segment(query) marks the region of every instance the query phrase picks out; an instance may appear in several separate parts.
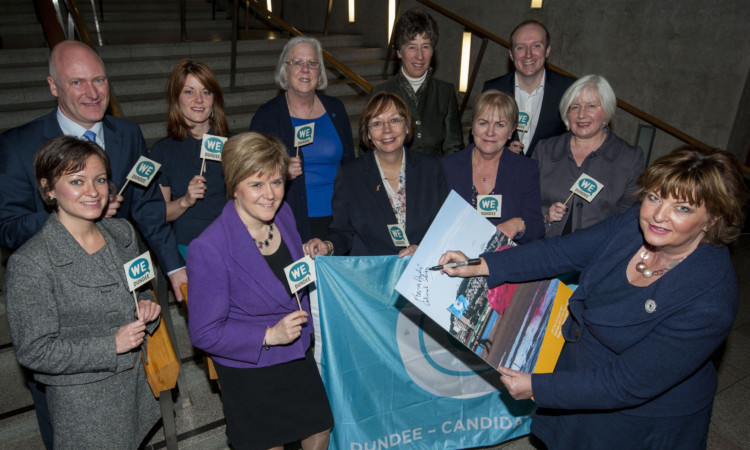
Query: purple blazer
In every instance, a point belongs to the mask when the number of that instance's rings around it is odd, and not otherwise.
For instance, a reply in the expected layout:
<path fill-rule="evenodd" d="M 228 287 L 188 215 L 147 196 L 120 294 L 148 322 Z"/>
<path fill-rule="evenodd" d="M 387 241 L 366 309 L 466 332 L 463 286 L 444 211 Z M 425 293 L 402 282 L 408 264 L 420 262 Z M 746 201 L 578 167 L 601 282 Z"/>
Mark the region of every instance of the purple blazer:
<path fill-rule="evenodd" d="M 539 170 L 536 164 L 528 158 L 514 153 L 506 148 L 501 155 L 496 178 L 496 183 L 493 190 L 496 195 L 502 195 L 501 219 L 489 219 L 495 226 L 513 217 L 520 217 L 525 221 L 526 229 L 524 233 L 517 236 L 516 241 L 523 244 L 543 237 L 545 232 L 541 207 Z M 441 160 L 448 186 L 471 204 L 473 178 L 472 173 L 472 154 L 475 144 L 471 145 L 462 151 L 445 156 Z"/>
<path fill-rule="evenodd" d="M 189 330 L 193 345 L 207 352 L 221 365 L 237 368 L 250 368 L 265 367 L 303 358 L 310 344 L 310 337 L 313 333 L 311 316 L 299 339 L 288 345 L 270 347 L 267 351 L 262 345 L 266 328 L 274 325 L 285 316 L 298 309 L 296 300 L 273 273 L 249 235 L 231 200 L 225 206 L 220 216 L 190 244 L 187 255 Z M 288 204 L 283 203 L 276 215 L 274 222 L 295 261 L 303 256 L 302 243 L 297 231 L 292 211 Z M 308 294 L 304 291 L 299 294 L 303 309 L 310 315 Z"/>

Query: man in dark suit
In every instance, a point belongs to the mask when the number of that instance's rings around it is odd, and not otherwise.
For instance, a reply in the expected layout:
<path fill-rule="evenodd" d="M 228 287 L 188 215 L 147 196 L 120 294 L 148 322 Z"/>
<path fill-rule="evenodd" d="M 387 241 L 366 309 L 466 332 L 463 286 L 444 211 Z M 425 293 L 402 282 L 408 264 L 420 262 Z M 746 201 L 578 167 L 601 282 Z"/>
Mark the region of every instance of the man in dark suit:
<path fill-rule="evenodd" d="M 134 123 L 105 114 L 109 99 L 108 80 L 102 61 L 92 49 L 78 41 L 63 41 L 51 51 L 48 81 L 51 93 L 58 99 L 58 107 L 53 111 L 29 123 L 0 134 L 0 241 L 0 246 L 16 249 L 41 229 L 49 214 L 36 189 L 32 160 L 38 148 L 51 138 L 61 135 L 74 136 L 94 141 L 105 149 L 110 159 L 112 172 L 112 181 L 119 190 L 124 185 L 128 173 L 141 155 L 147 155 L 145 141 L 139 127 Z M 187 282 L 183 260 L 178 251 L 174 235 L 166 219 L 166 207 L 164 199 L 155 182 L 147 188 L 129 183 L 122 196 L 116 195 L 117 191 L 111 192 L 106 216 L 133 219 L 169 277 L 177 299 L 182 300 L 180 285 Z M 45 445 L 51 446 L 51 428 L 45 429 L 42 416 L 46 410 L 46 398 L 32 386 L 32 390 Z"/>
<path fill-rule="evenodd" d="M 566 89 L 573 83 L 574 79 L 545 69 L 546 59 L 551 52 L 549 33 L 546 27 L 540 22 L 532 19 L 521 23 L 511 32 L 509 55 L 516 69 L 508 74 L 486 81 L 482 92 L 492 89 L 506 92 L 514 96 L 521 112 L 530 115 L 529 131 L 515 134 L 509 147 L 515 151 L 523 151 L 527 156 L 531 156 L 537 141 L 558 135 L 566 131 L 559 113 L 559 103 Z"/>

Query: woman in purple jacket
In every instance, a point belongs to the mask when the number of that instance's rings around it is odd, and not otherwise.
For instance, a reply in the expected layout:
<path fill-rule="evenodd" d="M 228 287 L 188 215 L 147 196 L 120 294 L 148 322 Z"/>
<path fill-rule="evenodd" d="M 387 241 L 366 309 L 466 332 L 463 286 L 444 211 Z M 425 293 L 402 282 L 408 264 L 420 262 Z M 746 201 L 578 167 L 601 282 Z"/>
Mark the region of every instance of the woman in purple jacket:
<path fill-rule="evenodd" d="M 326 449 L 333 420 L 327 397 L 310 349 L 310 337 L 313 333 L 308 298 L 305 292 L 300 294 L 301 309 L 287 285 L 283 269 L 303 256 L 302 245 L 290 207 L 283 200 L 285 182 L 289 161 L 284 145 L 276 138 L 251 132 L 234 136 L 223 146 L 222 161 L 228 201 L 221 214 L 189 247 L 187 262 L 189 282 L 189 330 L 192 343 L 213 357 L 221 387 L 229 441 L 236 448 L 282 448 L 285 443 L 301 440 L 304 449 Z"/>

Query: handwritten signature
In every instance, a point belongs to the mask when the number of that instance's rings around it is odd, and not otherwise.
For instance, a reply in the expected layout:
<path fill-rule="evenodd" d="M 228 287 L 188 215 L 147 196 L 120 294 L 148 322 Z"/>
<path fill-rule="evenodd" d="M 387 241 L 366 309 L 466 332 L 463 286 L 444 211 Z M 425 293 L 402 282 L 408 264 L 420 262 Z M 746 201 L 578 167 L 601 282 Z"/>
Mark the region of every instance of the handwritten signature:
<path fill-rule="evenodd" d="M 428 284 L 430 280 L 431 276 L 429 268 L 418 265 L 416 267 L 416 274 L 412 278 L 416 283 L 413 300 L 414 302 L 418 302 L 428 306 L 430 305 L 429 296 L 429 288 Z"/>

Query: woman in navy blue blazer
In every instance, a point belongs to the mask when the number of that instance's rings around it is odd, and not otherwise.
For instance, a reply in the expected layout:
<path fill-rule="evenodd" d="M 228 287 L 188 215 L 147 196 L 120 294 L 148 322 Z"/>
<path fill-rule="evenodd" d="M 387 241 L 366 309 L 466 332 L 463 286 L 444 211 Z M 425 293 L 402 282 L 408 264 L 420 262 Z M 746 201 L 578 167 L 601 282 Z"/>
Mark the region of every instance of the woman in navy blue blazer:
<path fill-rule="evenodd" d="M 444 271 L 449 275 L 488 276 L 488 286 L 548 277 L 572 270 L 581 271 L 580 284 L 569 301 L 570 315 L 562 329 L 566 341 L 553 374 L 531 374 L 499 367 L 504 385 L 515 399 L 534 398 L 539 408 L 530 430 L 550 448 L 630 448 L 705 449 L 717 376 L 711 357 L 730 332 L 738 307 L 737 281 L 726 245 L 737 237 L 744 221 L 743 204 L 746 190 L 736 157 L 726 152 L 701 150 L 685 147 L 657 160 L 638 180 L 641 204 L 588 228 L 559 238 L 542 240 L 502 252 L 482 255 L 482 265 Z M 440 264 L 466 259 L 460 252 L 448 252 L 441 257 Z"/>
<path fill-rule="evenodd" d="M 169 114 L 167 129 L 168 136 L 155 143 L 151 150 L 151 157 L 162 165 L 158 181 L 167 205 L 166 217 L 174 229 L 181 254 L 185 259 L 188 244 L 219 216 L 224 205 L 226 193 L 221 163 L 214 161 L 205 161 L 200 158 L 202 138 L 205 133 L 225 137 L 230 134 L 225 116 L 223 95 L 217 79 L 208 66 L 201 62 L 183 59 L 174 68 L 167 82 L 167 98 Z"/>
<path fill-rule="evenodd" d="M 479 97 L 474 105 L 472 119 L 472 134 L 475 143 L 460 152 L 443 157 L 442 162 L 448 185 L 492 222 L 500 232 L 520 243 L 526 243 L 543 237 L 545 232 L 542 214 L 538 166 L 533 161 L 508 149 L 506 145 L 513 134 L 518 120 L 518 108 L 514 99 L 506 93 L 495 90 L 488 90 Z M 498 202 L 499 208 L 484 208 L 477 203 L 478 196 L 491 196 L 482 198 L 484 204 Z"/>
<path fill-rule="evenodd" d="M 412 121 L 408 108 L 401 98 L 390 92 L 381 92 L 372 97 L 363 110 L 359 134 L 362 143 L 371 150 L 355 160 L 342 166 L 336 177 L 332 203 L 333 211 L 333 221 L 325 240 L 312 239 L 304 245 L 306 255 L 327 254 L 361 256 L 398 254 L 402 256 L 413 254 L 443 203 L 449 192 L 440 162 L 435 156 L 409 150 L 404 145 L 405 140 L 413 134 Z M 398 236 L 406 237 L 399 241 Z"/>
<path fill-rule="evenodd" d="M 324 237 L 332 220 L 331 198 L 334 186 L 334 179 L 340 164 L 354 159 L 354 146 L 349 118 L 342 102 L 336 98 L 327 96 L 316 91 L 325 89 L 328 84 L 320 42 L 314 38 L 301 36 L 290 39 L 282 51 L 276 67 L 275 77 L 276 83 L 284 92 L 261 106 L 255 114 L 250 125 L 250 131 L 262 132 L 280 138 L 285 145 L 291 160 L 287 177 L 287 189 L 286 200 L 294 212 L 297 227 L 303 242 L 313 237 Z M 300 147 L 298 152 L 294 146 L 295 128 L 314 122 L 313 142 Z"/>

